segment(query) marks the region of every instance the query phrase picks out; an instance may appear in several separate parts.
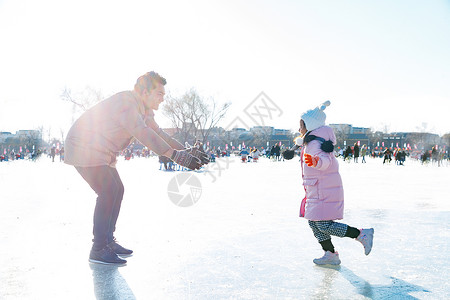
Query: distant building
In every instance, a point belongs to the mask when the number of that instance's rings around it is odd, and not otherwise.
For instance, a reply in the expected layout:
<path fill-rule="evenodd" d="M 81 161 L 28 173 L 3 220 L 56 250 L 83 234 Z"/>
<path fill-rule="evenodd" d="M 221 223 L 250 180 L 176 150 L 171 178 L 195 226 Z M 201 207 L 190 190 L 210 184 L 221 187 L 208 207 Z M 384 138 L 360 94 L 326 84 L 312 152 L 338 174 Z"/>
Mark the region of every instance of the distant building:
<path fill-rule="evenodd" d="M 371 143 L 370 132 L 371 132 L 369 128 L 359 127 L 354 127 L 350 124 L 330 124 L 329 126 L 333 129 L 336 136 L 337 142 L 337 147 L 344 148 L 348 146 L 352 146 L 356 143 L 359 143 L 361 145 L 367 145 L 370 147 Z"/>
<path fill-rule="evenodd" d="M 351 134 L 367 134 L 370 130 L 369 128 L 359 127 L 354 127 L 350 124 L 331 124 L 329 125 L 335 132 L 341 132 L 348 135 Z"/>
<path fill-rule="evenodd" d="M 432 146 L 442 144 L 441 139 L 438 134 L 413 132 L 394 132 L 390 133 L 372 132 L 369 128 L 359 127 L 354 127 L 350 124 L 331 124 L 328 126 L 332 127 L 335 133 L 337 141 L 337 147 L 342 147 L 353 146 L 356 142 L 361 145 L 366 144 L 370 149 L 381 148 L 408 148 L 415 150 L 431 149 Z"/>
<path fill-rule="evenodd" d="M 437 134 L 410 132 L 396 132 L 390 133 L 372 132 L 370 128 L 362 127 L 355 127 L 350 124 L 330 124 L 329 126 L 334 130 L 337 141 L 336 149 L 354 145 L 356 142 L 360 145 L 367 145 L 369 149 L 382 148 L 408 148 L 420 150 L 429 149 L 435 145 L 445 145 L 442 139 Z M 288 147 L 292 146 L 294 134 L 289 130 L 283 129 L 277 129 L 271 126 L 254 126 L 248 130 L 242 127 L 238 127 L 227 130 L 221 127 L 215 127 L 210 130 L 207 140 L 211 148 L 220 146 L 223 150 L 226 144 L 229 147 L 236 147 L 240 144 L 244 143 L 249 146 L 265 147 L 269 145 L 271 146 L 280 142 Z M 175 128 L 166 128 L 165 131 L 170 135 L 175 135 L 179 131 Z"/>
<path fill-rule="evenodd" d="M 238 127 L 231 129 L 230 132 L 233 133 L 237 134 L 238 135 L 247 131 L 245 128 L 236 128 Z"/>
<path fill-rule="evenodd" d="M 10 132 L 0 132 L 0 142 L 3 143 L 8 139 L 29 139 L 38 140 L 42 138 L 41 132 L 37 130 L 20 130 L 13 134 Z"/>
<path fill-rule="evenodd" d="M 277 129 L 271 126 L 255 126 L 248 129 L 241 127 L 237 127 L 227 130 L 221 127 L 213 127 L 209 132 L 206 143 L 208 143 L 211 148 L 219 148 L 224 149 L 228 145 L 229 149 L 234 147 L 236 148 L 241 144 L 245 143 L 246 146 L 265 147 L 268 145 L 273 145 L 280 142 L 289 147 L 293 145 L 293 138 L 291 130 L 281 129 Z M 165 128 L 164 131 L 170 135 L 177 138 L 178 129 L 174 128 Z"/>
<path fill-rule="evenodd" d="M 340 132 L 346 134 L 350 134 L 352 130 L 352 125 L 348 124 L 329 124 L 330 127 L 334 130 L 335 134 Z"/>
<path fill-rule="evenodd" d="M 369 128 L 359 127 L 352 127 L 351 130 L 351 134 L 366 134 L 370 132 L 370 129 Z"/>
<path fill-rule="evenodd" d="M 385 142 L 385 146 L 389 147 L 393 147 L 406 148 L 409 146 L 413 149 L 422 150 L 427 149 L 431 149 L 433 146 L 441 143 L 441 139 L 439 135 L 430 133 L 420 132 L 395 132 L 391 133 L 382 135 Z"/>
<path fill-rule="evenodd" d="M 4 143 L 6 140 L 6 139 L 15 136 L 10 132 L 0 132 L 0 143 Z"/>
<path fill-rule="evenodd" d="M 41 137 L 41 132 L 37 130 L 18 130 L 20 131 L 16 131 L 16 137 L 22 138 L 20 137 L 26 137 L 36 139 L 40 139 Z"/>
<path fill-rule="evenodd" d="M 32 149 L 36 148 L 37 149 L 43 145 L 42 136 L 41 131 L 37 130 L 20 130 L 13 134 L 10 132 L 0 132 L 0 150 L 3 154 L 6 149 L 13 150 L 17 153 L 22 149 L 23 150 L 28 149 Z"/>
<path fill-rule="evenodd" d="M 282 129 L 274 129 L 273 135 L 276 136 L 285 136 L 290 134 L 290 130 Z"/>
<path fill-rule="evenodd" d="M 273 135 L 275 130 L 275 128 L 271 126 L 255 126 L 251 128 L 250 127 L 250 132 L 260 134 L 264 134 Z"/>

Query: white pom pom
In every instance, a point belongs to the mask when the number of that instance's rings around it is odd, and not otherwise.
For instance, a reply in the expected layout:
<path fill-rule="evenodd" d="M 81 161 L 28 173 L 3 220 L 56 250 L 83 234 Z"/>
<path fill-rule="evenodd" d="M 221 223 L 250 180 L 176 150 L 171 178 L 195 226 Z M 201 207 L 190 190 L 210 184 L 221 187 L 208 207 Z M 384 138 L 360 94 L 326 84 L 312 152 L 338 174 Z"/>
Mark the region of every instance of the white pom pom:
<path fill-rule="evenodd" d="M 298 146 L 302 146 L 303 144 L 303 140 L 302 136 L 296 136 L 298 137 L 294 138 L 294 143 Z"/>
<path fill-rule="evenodd" d="M 330 106 L 331 102 L 328 100 L 326 101 L 325 102 L 321 104 L 320 109 L 320 110 L 324 111 L 327 106 Z"/>

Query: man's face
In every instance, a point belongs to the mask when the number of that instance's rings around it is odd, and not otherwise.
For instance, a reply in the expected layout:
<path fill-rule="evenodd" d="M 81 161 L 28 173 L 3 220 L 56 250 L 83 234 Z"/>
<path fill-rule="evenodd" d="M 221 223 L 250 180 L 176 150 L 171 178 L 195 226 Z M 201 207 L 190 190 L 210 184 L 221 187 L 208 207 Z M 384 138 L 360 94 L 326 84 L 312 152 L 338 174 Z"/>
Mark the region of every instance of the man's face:
<path fill-rule="evenodd" d="M 144 104 L 147 109 L 158 110 L 159 106 L 160 103 L 164 101 L 165 90 L 164 86 L 160 83 L 156 83 L 156 87 L 153 89 L 149 91 L 144 91 L 142 95 Z"/>

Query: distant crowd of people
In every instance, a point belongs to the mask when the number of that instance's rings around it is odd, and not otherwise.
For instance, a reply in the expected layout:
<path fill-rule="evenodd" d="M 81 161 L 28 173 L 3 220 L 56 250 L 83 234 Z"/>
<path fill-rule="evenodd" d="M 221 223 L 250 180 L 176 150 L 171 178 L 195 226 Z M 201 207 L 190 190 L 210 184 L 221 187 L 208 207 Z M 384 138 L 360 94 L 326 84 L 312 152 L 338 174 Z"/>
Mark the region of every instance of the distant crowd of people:
<path fill-rule="evenodd" d="M 0 162 L 5 162 L 9 161 L 22 160 L 26 159 L 35 161 L 37 159 L 43 154 L 50 153 L 47 149 L 43 149 L 31 150 L 31 151 L 27 149 L 24 151 L 19 151 L 12 149 L 8 149 L 10 150 L 3 150 L 3 151 L 0 155 Z"/>
<path fill-rule="evenodd" d="M 399 148 L 377 147 L 371 150 L 364 144 L 361 146 L 356 143 L 354 145 L 343 148 L 338 147 L 335 151 L 335 156 L 342 158 L 345 162 L 366 163 L 366 157 L 377 158 L 383 158 L 383 164 L 390 164 L 393 160 L 396 165 L 403 166 L 407 158 L 419 161 L 423 164 L 429 164 L 440 166 L 445 162 L 449 162 L 449 156 L 448 152 L 435 146 L 431 150 L 415 151 L 403 148 Z M 257 147 L 242 147 L 241 150 L 229 149 L 222 150 L 221 147 L 204 150 L 208 155 L 211 162 L 215 162 L 216 158 L 221 157 L 228 157 L 231 155 L 240 156 L 243 163 L 256 162 L 262 157 L 268 158 L 272 161 L 284 161 L 283 154 L 288 148 L 283 144 L 278 143 L 270 147 L 257 149 Z M 35 150 L 31 150 L 26 149 L 22 152 L 12 149 L 3 151 L 0 155 L 0 162 L 18 160 L 22 159 L 35 160 L 44 155 L 50 158 L 54 162 L 57 158 L 60 162 L 64 161 L 64 147 L 59 147 L 53 146 L 49 148 L 42 148 Z M 145 147 L 142 148 L 132 145 L 120 153 L 124 160 L 129 160 L 136 157 L 149 157 L 157 155 Z M 178 166 L 166 157 L 160 156 L 159 161 L 163 170 L 176 170 Z M 299 155 L 301 147 L 294 152 Z"/>
<path fill-rule="evenodd" d="M 444 161 L 448 161 L 449 159 L 448 151 L 444 151 L 444 149 L 439 150 L 435 145 L 431 150 L 415 151 L 409 150 L 411 149 L 399 148 L 377 147 L 369 153 L 370 157 L 375 158 L 383 158 L 383 164 L 389 164 L 394 160 L 395 164 L 398 165 L 403 166 L 407 157 L 411 159 L 420 161 L 423 164 L 431 163 L 440 166 Z M 357 164 L 361 156 L 361 163 L 366 163 L 366 157 L 368 154 L 368 149 L 366 145 L 359 146 L 356 142 L 353 146 L 348 146 L 344 149 L 339 148 L 336 154 L 337 157 L 342 157 L 344 161 L 349 162 L 353 161 Z"/>

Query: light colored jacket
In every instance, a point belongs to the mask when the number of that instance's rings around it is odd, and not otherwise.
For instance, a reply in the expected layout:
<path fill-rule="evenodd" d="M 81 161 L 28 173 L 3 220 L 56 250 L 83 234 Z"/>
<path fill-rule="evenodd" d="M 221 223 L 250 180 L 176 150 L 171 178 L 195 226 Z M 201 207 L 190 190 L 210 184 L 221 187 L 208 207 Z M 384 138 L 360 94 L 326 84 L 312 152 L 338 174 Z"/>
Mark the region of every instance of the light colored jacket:
<path fill-rule="evenodd" d="M 317 221 L 322 220 L 335 220 L 343 218 L 344 204 L 344 197 L 343 186 L 339 170 L 339 164 L 333 153 L 326 153 L 320 149 L 321 142 L 317 140 L 313 140 L 304 147 L 303 152 L 309 154 L 313 156 L 318 156 L 320 159 L 316 167 L 308 167 L 304 162 L 303 153 L 301 157 L 302 161 L 302 178 L 306 193 L 305 218 L 309 220 Z M 336 137 L 331 127 L 323 126 L 312 131 L 311 134 L 331 141 L 336 145 Z"/>
<path fill-rule="evenodd" d="M 259 158 L 259 157 L 261 153 L 257 148 L 255 152 L 254 150 L 251 154 L 253 159 L 254 158 Z"/>
<path fill-rule="evenodd" d="M 116 94 L 92 107 L 81 115 L 68 132 L 65 142 L 65 163 L 76 166 L 83 167 L 89 167 L 105 165 L 114 165 L 116 160 L 116 156 L 130 144 L 135 138 L 154 152 L 159 155 L 163 154 L 172 148 L 177 149 L 183 149 L 183 146 L 160 129 L 154 119 L 154 114 L 152 110 L 146 110 L 142 102 L 134 96 L 131 91 L 124 91 Z"/>
<path fill-rule="evenodd" d="M 363 158 L 366 154 L 367 153 L 367 149 L 366 148 L 362 148 L 361 151 L 361 156 L 363 156 Z"/>

